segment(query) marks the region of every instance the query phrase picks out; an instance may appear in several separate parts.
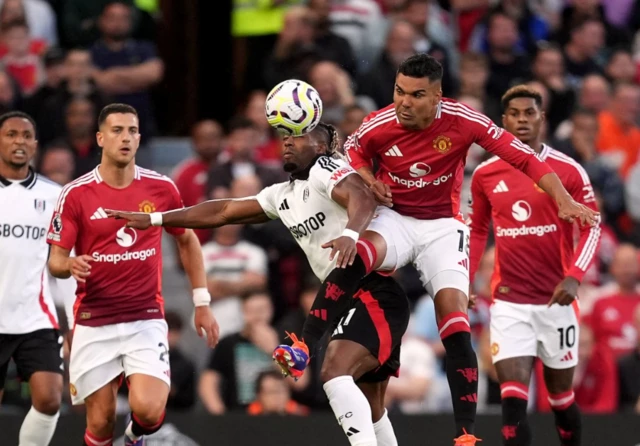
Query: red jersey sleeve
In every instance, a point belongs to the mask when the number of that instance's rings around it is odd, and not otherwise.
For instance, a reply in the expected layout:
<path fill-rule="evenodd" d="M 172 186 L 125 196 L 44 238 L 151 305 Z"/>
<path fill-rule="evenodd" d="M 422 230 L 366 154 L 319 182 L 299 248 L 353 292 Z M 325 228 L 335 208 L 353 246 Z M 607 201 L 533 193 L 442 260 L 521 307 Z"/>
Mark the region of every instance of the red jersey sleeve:
<path fill-rule="evenodd" d="M 576 278 L 580 282 L 593 261 L 599 244 L 601 233 L 600 221 L 594 226 L 578 224 L 579 232 L 579 240 L 572 260 L 572 264 L 566 275 Z M 565 186 L 575 201 L 597 211 L 597 206 L 593 189 L 586 171 L 576 162 L 572 161 L 570 165 L 573 174 L 569 177 L 568 184 Z"/>
<path fill-rule="evenodd" d="M 61 193 L 58 199 L 50 225 L 47 237 L 47 243 L 59 246 L 65 249 L 71 250 L 75 247 L 78 235 L 80 218 L 78 201 L 79 193 L 77 189 L 71 191 L 68 185 Z"/>
<path fill-rule="evenodd" d="M 180 209 L 184 207 L 184 205 L 179 191 L 176 185 L 173 181 L 170 181 L 168 187 L 168 210 Z M 186 228 L 174 227 L 165 227 L 165 231 L 170 234 L 174 236 L 180 236 L 186 232 Z"/>
<path fill-rule="evenodd" d="M 485 249 L 487 240 L 489 235 L 489 229 L 491 217 L 491 206 L 483 187 L 481 170 L 483 166 L 481 165 L 473 174 L 470 187 L 471 193 L 469 207 L 470 209 L 467 224 L 470 229 L 470 282 L 473 283 L 474 277 Z"/>
<path fill-rule="evenodd" d="M 345 154 L 352 168 L 356 170 L 363 167 L 372 167 L 372 163 L 375 156 L 375 151 L 371 148 L 372 144 L 367 144 L 358 137 L 360 129 L 351 135 L 350 135 L 345 143 L 344 148 Z"/>
<path fill-rule="evenodd" d="M 473 134 L 473 141 L 488 151 L 502 159 L 531 178 L 537 184 L 543 175 L 554 172 L 549 165 L 540 159 L 532 149 L 517 139 L 512 134 L 497 126 L 493 122 L 489 121 L 488 127 L 479 122 L 468 120 L 464 123 Z"/>

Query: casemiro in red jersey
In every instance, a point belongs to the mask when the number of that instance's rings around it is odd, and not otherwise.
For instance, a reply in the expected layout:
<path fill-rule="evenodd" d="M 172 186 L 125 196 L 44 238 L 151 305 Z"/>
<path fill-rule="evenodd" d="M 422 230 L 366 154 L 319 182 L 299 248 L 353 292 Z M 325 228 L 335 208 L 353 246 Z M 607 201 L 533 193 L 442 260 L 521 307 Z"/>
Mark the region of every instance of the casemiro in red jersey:
<path fill-rule="evenodd" d="M 489 226 L 492 219 L 495 239 L 495 268 L 491 284 L 494 303 L 491 307 L 491 352 L 501 386 L 503 417 L 503 445 L 508 446 L 526 446 L 531 444 L 532 435 L 527 422 L 527 409 L 529 382 L 534 358 L 539 357 L 544 365 L 544 376 L 561 443 L 568 446 L 581 444 L 580 418 L 572 390 L 574 368 L 578 360 L 579 317 L 576 296 L 578 286 L 593 259 L 600 237 L 600 225 L 578 225 L 579 239 L 574 250 L 574 223 L 559 219 L 554 201 L 522 173 L 498 158 L 492 158 L 479 166 L 474 172 L 471 187 L 471 211 L 468 222 L 471 229 L 471 283 L 487 241 Z M 585 170 L 574 160 L 542 143 L 540 129 L 545 117 L 541 110 L 542 98 L 538 92 L 522 85 L 511 88 L 502 98 L 504 127 L 533 148 L 554 170 L 574 200 L 596 211 L 595 195 Z"/>
<path fill-rule="evenodd" d="M 451 389 L 459 445 L 473 445 L 477 439 L 468 433 L 473 431 L 477 397 L 477 361 L 471 345 L 467 313 L 469 281 L 468 270 L 468 247 L 469 233 L 460 213 L 460 192 L 468 148 L 473 142 L 496 154 L 531 178 L 557 201 L 560 217 L 568 219 L 578 218 L 586 222 L 594 221 L 594 212 L 574 200 L 547 164 L 541 160 L 533 150 L 493 123 L 485 116 L 455 101 L 442 98 L 441 82 L 443 73 L 441 65 L 427 54 L 417 54 L 404 61 L 399 67 L 394 86 L 394 104 L 369 115 L 357 131 L 350 136 L 345 146 L 347 156 L 382 204 L 393 206 L 395 221 L 390 225 L 387 219 L 374 219 L 368 229 L 380 233 L 389 245 L 381 267 L 393 269 L 411 262 L 415 265 L 429 294 L 435 298 L 437 321 L 447 356 L 447 374 Z M 371 166 L 374 160 L 380 165 L 374 176 Z"/>

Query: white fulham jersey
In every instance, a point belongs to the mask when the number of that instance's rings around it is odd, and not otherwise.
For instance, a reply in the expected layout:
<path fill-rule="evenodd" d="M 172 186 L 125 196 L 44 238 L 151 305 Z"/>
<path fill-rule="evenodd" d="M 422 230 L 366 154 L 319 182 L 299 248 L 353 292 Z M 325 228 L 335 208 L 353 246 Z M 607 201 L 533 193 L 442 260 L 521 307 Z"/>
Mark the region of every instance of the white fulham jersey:
<path fill-rule="evenodd" d="M 307 179 L 297 179 L 273 185 L 262 190 L 256 197 L 267 216 L 272 219 L 279 218 L 290 231 L 305 254 L 316 276 L 322 281 L 334 269 L 336 260 L 329 261 L 330 249 L 323 249 L 321 245 L 341 236 L 346 226 L 348 219 L 347 210 L 331 199 L 332 191 L 337 184 L 349 175 L 357 172 L 343 161 L 326 156 L 320 156 L 309 170 Z"/>
<path fill-rule="evenodd" d="M 46 241 L 46 235 L 58 197 L 62 188 L 58 185 L 30 170 L 27 178 L 22 181 L 13 181 L 0 177 L 0 228 L 0 334 L 22 334 L 48 328 L 59 328 L 53 297 L 54 293 L 59 303 L 73 303 L 76 288 L 74 279 L 59 280 L 52 277 L 48 272 L 47 263 L 49 247 Z"/>

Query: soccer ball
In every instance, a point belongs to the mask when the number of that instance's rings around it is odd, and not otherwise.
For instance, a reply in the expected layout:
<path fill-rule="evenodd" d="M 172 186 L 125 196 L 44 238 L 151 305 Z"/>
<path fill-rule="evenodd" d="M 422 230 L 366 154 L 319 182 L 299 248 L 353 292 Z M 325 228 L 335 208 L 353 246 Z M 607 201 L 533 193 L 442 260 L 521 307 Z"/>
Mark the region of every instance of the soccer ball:
<path fill-rule="evenodd" d="M 312 131 L 320 121 L 323 107 L 319 94 L 312 86 L 300 80 L 291 79 L 282 82 L 274 87 L 267 96 L 265 104 L 265 111 L 267 119 L 270 125 L 283 135 L 300 136 Z"/>

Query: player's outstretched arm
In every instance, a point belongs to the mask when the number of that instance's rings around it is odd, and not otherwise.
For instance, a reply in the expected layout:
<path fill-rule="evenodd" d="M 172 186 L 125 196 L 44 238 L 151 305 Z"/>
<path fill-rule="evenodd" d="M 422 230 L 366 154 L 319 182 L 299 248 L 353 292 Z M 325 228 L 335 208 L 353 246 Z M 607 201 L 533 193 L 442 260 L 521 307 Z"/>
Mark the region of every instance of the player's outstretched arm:
<path fill-rule="evenodd" d="M 192 228 L 214 228 L 231 224 L 252 224 L 266 222 L 270 220 L 256 198 L 251 198 L 211 200 L 186 208 L 160 213 L 151 214 L 110 210 L 106 210 L 107 215 L 112 218 L 127 220 L 127 226 L 139 229 L 146 229 L 153 226 Z"/>
<path fill-rule="evenodd" d="M 87 278 L 90 274 L 92 257 L 88 255 L 82 255 L 74 257 L 70 257 L 70 250 L 56 245 L 51 245 L 51 249 L 48 262 L 49 271 L 53 277 L 64 279 L 68 278 L 72 276 L 79 282 L 85 283 Z"/>

